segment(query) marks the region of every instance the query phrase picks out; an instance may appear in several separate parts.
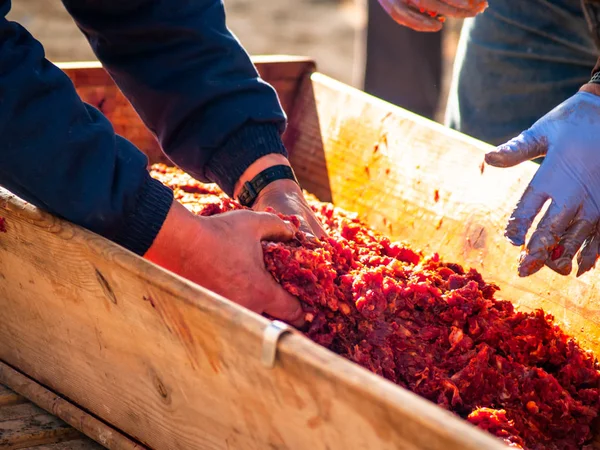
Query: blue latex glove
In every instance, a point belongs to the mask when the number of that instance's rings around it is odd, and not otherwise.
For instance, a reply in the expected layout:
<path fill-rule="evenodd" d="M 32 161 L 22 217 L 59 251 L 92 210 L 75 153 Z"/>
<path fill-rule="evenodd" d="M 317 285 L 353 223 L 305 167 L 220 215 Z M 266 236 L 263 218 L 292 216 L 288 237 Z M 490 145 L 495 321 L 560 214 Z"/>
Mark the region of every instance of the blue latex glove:
<path fill-rule="evenodd" d="M 444 22 L 428 13 L 437 13 L 437 15 L 444 17 L 455 17 L 460 18 L 473 17 L 487 8 L 487 0 L 379 0 L 379 2 L 386 12 L 398 23 L 414 30 L 433 32 L 441 30 Z"/>
<path fill-rule="evenodd" d="M 547 200 L 551 199 L 550 205 L 528 242 L 519 264 L 519 275 L 524 277 L 539 271 L 545 264 L 560 274 L 567 275 L 571 272 L 573 258 L 581 248 L 578 258 L 578 276 L 592 268 L 597 260 L 599 240 L 597 229 L 600 212 L 600 96 L 584 92 L 579 92 L 551 111 L 520 135 L 486 155 L 486 163 L 498 167 L 510 167 L 545 155 L 545 158 L 513 212 L 506 229 L 505 236 L 516 246 L 524 245 L 527 232 Z"/>

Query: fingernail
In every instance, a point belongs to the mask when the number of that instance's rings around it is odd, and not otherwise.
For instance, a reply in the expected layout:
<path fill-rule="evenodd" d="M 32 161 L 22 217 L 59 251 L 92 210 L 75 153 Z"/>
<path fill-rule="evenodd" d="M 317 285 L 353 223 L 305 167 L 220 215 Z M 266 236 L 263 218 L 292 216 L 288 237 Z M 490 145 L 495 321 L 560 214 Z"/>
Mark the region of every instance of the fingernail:
<path fill-rule="evenodd" d="M 583 252 L 579 254 L 577 259 L 578 267 L 577 277 L 588 271 L 592 269 L 596 266 L 596 261 L 597 263 L 598 256 L 593 257 L 589 257 L 589 253 Z"/>
<path fill-rule="evenodd" d="M 517 236 L 505 234 L 505 236 L 510 243 L 515 246 L 521 246 L 525 244 L 525 242 L 523 238 Z"/>
<path fill-rule="evenodd" d="M 292 222 L 285 220 L 284 221 L 284 222 L 288 228 L 291 232 L 295 233 L 297 229 Z"/>
<path fill-rule="evenodd" d="M 567 257 L 562 257 L 554 261 L 554 265 L 556 266 L 556 270 L 559 274 L 564 275 L 568 275 L 571 273 L 572 269 L 572 259 Z"/>
<path fill-rule="evenodd" d="M 506 228 L 504 235 L 511 244 L 515 246 L 521 246 L 525 244 L 525 237 L 526 233 L 522 232 L 519 228 L 522 228 L 514 220 L 509 222 Z"/>
<path fill-rule="evenodd" d="M 518 271 L 520 277 L 526 277 L 530 275 L 534 274 L 540 270 L 544 266 L 546 257 L 545 259 L 540 253 L 531 254 L 522 256 L 519 264 Z"/>
<path fill-rule="evenodd" d="M 595 264 L 590 264 L 589 262 L 585 261 L 578 265 L 577 277 L 578 277 L 589 271 L 593 268 Z"/>
<path fill-rule="evenodd" d="M 490 152 L 486 154 L 485 155 L 484 159 L 486 163 L 492 165 L 497 161 L 498 157 L 497 152 Z"/>
<path fill-rule="evenodd" d="M 491 151 L 485 155 L 485 160 L 487 164 L 497 167 L 501 168 L 505 168 L 511 166 L 510 157 L 512 153 L 512 149 L 508 146 L 501 146 L 503 147 L 498 147 L 495 151 Z"/>
<path fill-rule="evenodd" d="M 290 321 L 291 324 L 298 328 L 302 327 L 305 323 L 305 315 L 304 311 L 300 305 L 298 309 L 295 314 L 291 316 L 295 318 L 291 320 Z"/>

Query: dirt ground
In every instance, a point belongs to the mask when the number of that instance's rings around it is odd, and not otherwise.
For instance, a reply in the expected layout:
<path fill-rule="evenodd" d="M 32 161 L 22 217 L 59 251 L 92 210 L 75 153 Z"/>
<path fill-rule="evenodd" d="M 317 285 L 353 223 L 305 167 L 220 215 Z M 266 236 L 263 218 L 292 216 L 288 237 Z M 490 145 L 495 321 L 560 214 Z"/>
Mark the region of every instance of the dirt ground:
<path fill-rule="evenodd" d="M 363 59 L 363 32 L 366 20 L 366 0 L 224 0 L 228 16 L 228 25 L 251 54 L 289 54 L 309 56 L 316 60 L 319 70 L 339 80 L 359 88 L 362 86 L 361 66 Z M 44 45 L 49 59 L 55 62 L 95 59 L 85 39 L 76 27 L 59 0 L 20 0 L 15 2 L 9 17 L 25 26 Z M 447 92 L 459 25 L 451 22 L 446 35 L 446 75 L 442 92 Z M 442 117 L 443 110 L 437 116 Z"/>

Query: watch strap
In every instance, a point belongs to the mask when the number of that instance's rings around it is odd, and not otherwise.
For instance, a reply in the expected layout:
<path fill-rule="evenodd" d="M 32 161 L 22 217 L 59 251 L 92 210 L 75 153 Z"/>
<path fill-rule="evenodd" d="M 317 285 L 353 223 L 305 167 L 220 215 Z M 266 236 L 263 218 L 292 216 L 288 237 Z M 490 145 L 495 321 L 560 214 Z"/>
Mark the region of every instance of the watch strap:
<path fill-rule="evenodd" d="M 589 82 L 595 84 L 600 84 L 600 71 L 598 72 L 596 72 L 591 78 Z"/>
<path fill-rule="evenodd" d="M 299 183 L 291 167 L 286 165 L 278 165 L 267 168 L 258 174 L 250 181 L 245 182 L 238 197 L 239 203 L 246 207 L 251 207 L 261 191 L 271 183 L 278 180 L 287 179 L 292 180 L 297 183 Z"/>

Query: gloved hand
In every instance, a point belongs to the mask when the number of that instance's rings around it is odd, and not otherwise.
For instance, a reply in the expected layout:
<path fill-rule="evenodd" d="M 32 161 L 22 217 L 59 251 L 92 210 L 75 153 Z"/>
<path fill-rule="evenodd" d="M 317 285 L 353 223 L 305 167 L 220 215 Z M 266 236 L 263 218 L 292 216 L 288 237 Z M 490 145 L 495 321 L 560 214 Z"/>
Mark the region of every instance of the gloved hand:
<path fill-rule="evenodd" d="M 379 0 L 379 2 L 384 9 L 397 23 L 417 31 L 423 31 L 434 32 L 442 29 L 444 17 L 454 17 L 461 18 L 472 17 L 484 11 L 487 7 L 487 0 Z"/>
<path fill-rule="evenodd" d="M 552 201 L 528 243 L 519 263 L 519 275 L 524 277 L 539 271 L 545 264 L 560 274 L 567 275 L 572 271 L 572 259 L 582 247 L 578 260 L 578 276 L 592 268 L 595 264 L 598 252 L 599 237 L 596 230 L 600 215 L 600 96 L 585 92 L 579 92 L 548 113 L 520 135 L 486 155 L 486 163 L 498 167 L 510 167 L 542 156 L 546 156 L 513 212 L 504 235 L 515 245 L 523 246 L 529 228 L 548 199 Z"/>

